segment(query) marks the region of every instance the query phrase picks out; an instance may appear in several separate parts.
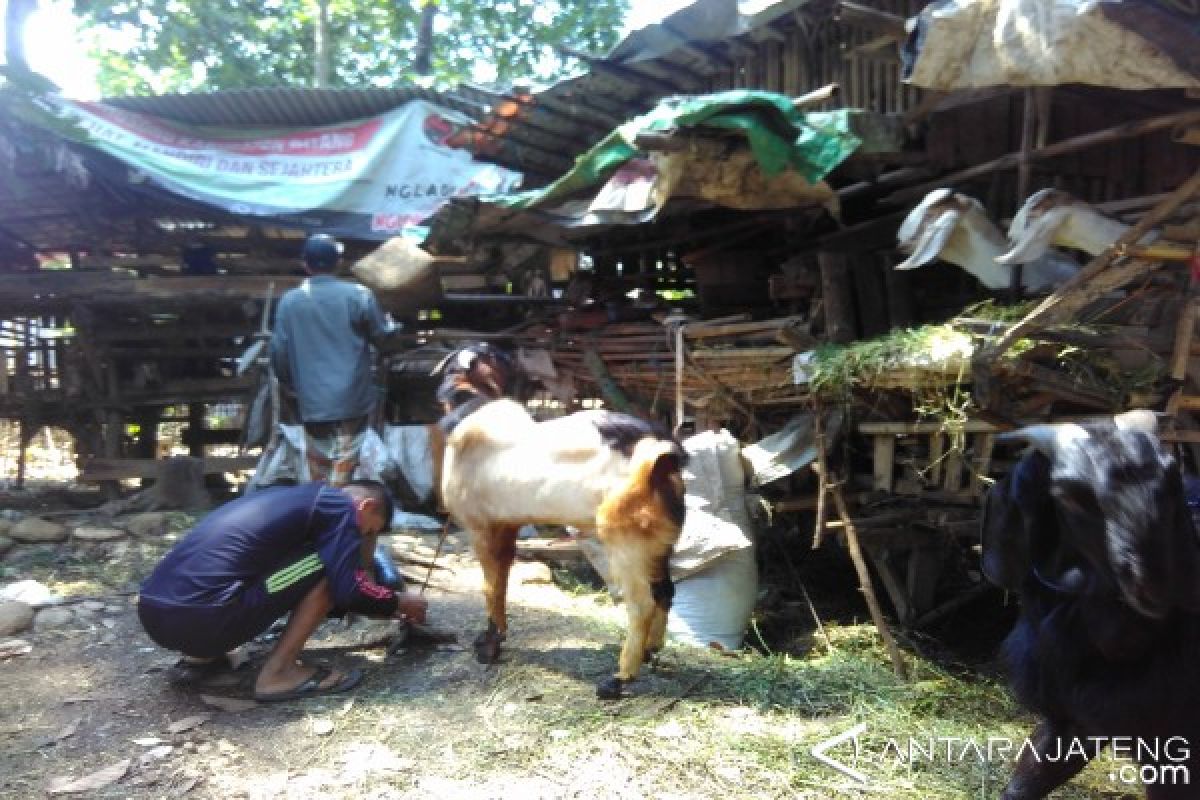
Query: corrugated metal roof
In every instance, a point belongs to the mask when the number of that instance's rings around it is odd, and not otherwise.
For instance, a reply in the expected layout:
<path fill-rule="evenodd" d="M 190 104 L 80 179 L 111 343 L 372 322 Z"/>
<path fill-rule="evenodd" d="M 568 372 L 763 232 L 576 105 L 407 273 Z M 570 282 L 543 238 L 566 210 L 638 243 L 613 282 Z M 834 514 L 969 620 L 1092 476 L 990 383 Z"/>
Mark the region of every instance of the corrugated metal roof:
<path fill-rule="evenodd" d="M 332 124 L 381 114 L 417 98 L 456 110 L 478 119 L 490 106 L 489 96 L 468 86 L 450 93 L 412 87 L 385 89 L 346 89 L 266 88 L 222 91 L 207 93 L 107 98 L 103 102 L 124 109 L 191 124 L 241 126 L 311 126 Z"/>
<path fill-rule="evenodd" d="M 505 107 L 502 97 L 492 96 L 493 112 L 483 118 L 475 146 L 476 157 L 531 174 L 534 183 L 559 177 L 575 158 L 600 141 L 612 129 L 655 106 L 664 96 L 711 92 L 715 73 L 732 68 L 761 35 L 778 35 L 797 26 L 793 12 L 806 6 L 821 7 L 827 15 L 830 0 L 761 0 L 744 6 L 736 0 L 698 0 L 655 24 L 631 33 L 605 57 L 582 57 L 590 71 L 519 99 L 519 110 Z"/>

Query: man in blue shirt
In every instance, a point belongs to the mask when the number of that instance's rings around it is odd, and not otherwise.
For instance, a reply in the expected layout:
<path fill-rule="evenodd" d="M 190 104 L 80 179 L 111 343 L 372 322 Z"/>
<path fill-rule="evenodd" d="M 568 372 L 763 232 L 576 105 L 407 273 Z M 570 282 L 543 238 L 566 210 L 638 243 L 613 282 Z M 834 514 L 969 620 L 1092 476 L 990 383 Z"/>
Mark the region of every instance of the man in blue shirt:
<path fill-rule="evenodd" d="M 286 628 L 257 675 L 254 694 L 259 701 L 283 700 L 353 688 L 363 678 L 360 669 L 343 672 L 303 665 L 298 658 L 313 631 L 332 612 L 352 611 L 374 617 L 389 617 L 423 624 L 428 604 L 421 596 L 396 592 L 374 583 L 362 566 L 362 554 L 372 552 L 378 535 L 387 529 L 394 509 L 384 486 L 376 481 L 354 481 L 338 489 L 321 483 L 268 489 L 246 495 L 213 511 L 165 556 L 142 586 L 138 601 L 138 615 L 147 633 L 159 646 L 184 653 L 185 660 L 198 667 L 220 663 L 228 653 L 267 630 L 274 621 L 291 612 Z"/>

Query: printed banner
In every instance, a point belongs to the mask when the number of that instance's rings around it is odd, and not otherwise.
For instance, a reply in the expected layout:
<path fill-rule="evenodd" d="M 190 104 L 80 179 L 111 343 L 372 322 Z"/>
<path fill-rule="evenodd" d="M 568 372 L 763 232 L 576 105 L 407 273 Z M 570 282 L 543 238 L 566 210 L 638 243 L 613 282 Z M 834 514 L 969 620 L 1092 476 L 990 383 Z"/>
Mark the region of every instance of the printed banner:
<path fill-rule="evenodd" d="M 98 103 L 69 101 L 55 96 L 49 101 L 56 116 L 73 122 L 78 130 L 68 136 L 120 160 L 131 168 L 130 181 L 143 181 L 182 196 L 226 209 L 234 214 L 272 218 L 309 229 L 321 229 L 340 235 L 363 239 L 387 239 L 419 224 L 451 197 L 512 191 L 520 180 L 521 174 L 473 160 L 469 153 L 456 146 L 458 134 L 470 121 L 462 114 L 416 99 L 382 116 L 310 129 L 241 129 L 183 124 Z"/>

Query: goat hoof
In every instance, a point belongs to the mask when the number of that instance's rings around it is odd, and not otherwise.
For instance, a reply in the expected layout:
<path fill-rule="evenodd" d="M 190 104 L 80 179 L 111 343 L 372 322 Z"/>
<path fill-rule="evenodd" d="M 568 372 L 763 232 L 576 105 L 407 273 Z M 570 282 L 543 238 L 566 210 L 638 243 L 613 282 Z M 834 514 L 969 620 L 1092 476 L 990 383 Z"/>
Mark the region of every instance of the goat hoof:
<path fill-rule="evenodd" d="M 600 682 L 597 686 L 596 694 L 599 699 L 610 700 L 621 698 L 624 682 L 619 678 L 614 676 Z"/>
<path fill-rule="evenodd" d="M 488 632 L 483 632 L 474 641 L 473 646 L 476 658 L 479 663 L 486 664 L 490 664 L 494 663 L 498 660 L 501 647 L 501 638 Z"/>

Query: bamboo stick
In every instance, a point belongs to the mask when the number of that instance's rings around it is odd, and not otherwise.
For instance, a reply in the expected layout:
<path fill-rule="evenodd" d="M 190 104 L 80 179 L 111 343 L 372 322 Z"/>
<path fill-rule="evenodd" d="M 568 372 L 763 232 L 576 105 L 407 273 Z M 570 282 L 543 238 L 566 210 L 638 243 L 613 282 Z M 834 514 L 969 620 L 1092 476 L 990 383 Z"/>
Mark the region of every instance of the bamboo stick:
<path fill-rule="evenodd" d="M 856 528 L 849 514 L 840 486 L 834 485 L 830 490 L 839 516 L 845 527 L 845 536 L 849 552 L 859 578 L 860 586 L 867 604 L 869 612 L 889 654 L 896 675 L 902 679 L 907 677 L 906 665 L 884 617 L 872 584 L 871 578 L 864 559 Z"/>

